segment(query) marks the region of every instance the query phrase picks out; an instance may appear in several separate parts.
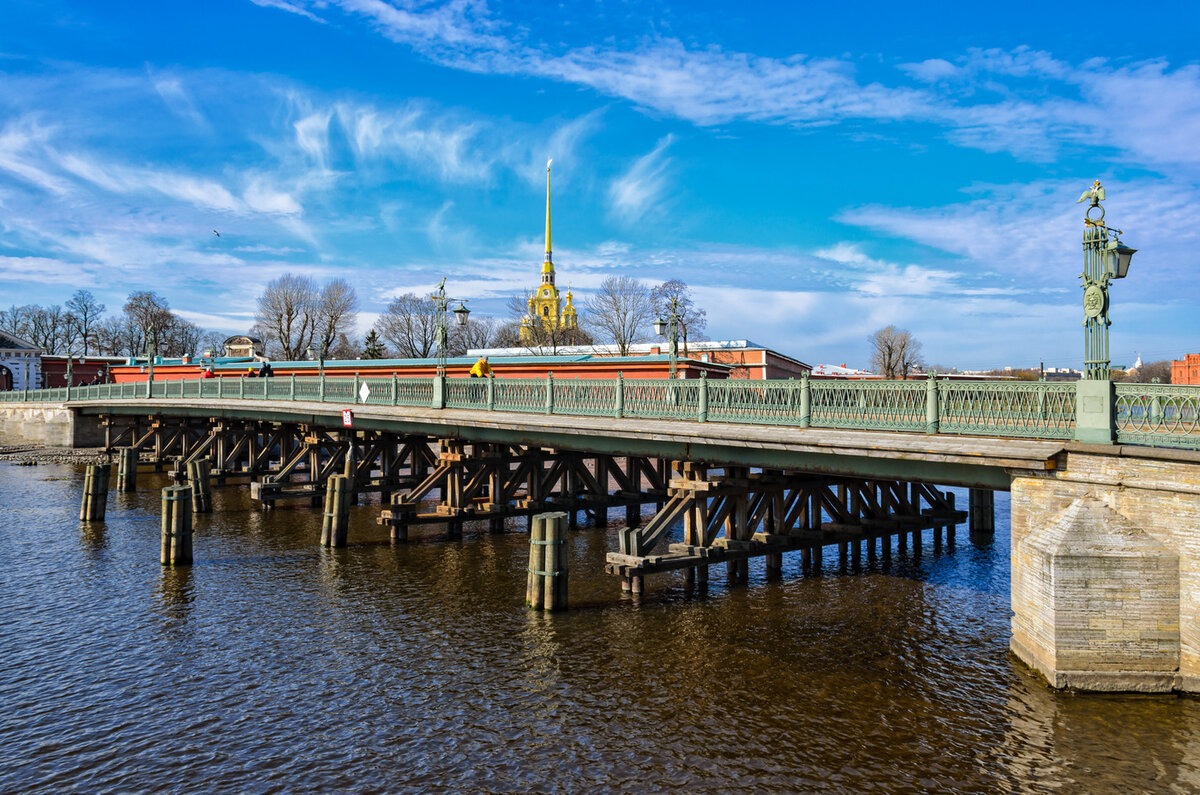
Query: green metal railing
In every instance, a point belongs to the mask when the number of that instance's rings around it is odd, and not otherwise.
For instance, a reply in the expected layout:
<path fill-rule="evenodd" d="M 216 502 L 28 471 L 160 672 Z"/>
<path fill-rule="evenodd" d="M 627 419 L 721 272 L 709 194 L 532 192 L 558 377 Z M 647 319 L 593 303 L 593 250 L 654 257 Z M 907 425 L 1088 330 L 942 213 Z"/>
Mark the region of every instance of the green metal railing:
<path fill-rule="evenodd" d="M 1194 387 L 1154 384 L 1134 384 L 1120 383 L 1115 385 L 1115 416 L 1117 441 L 1122 443 L 1191 448 L 1200 448 L 1200 390 Z"/>
<path fill-rule="evenodd" d="M 0 403 L 192 398 L 310 401 L 342 404 L 463 409 L 603 417 L 688 420 L 781 426 L 964 434 L 1033 439 L 1072 439 L 1076 431 L 1076 385 L 1072 383 L 923 380 L 901 381 L 751 380 L 577 379 L 466 379 L 296 376 L 269 378 L 223 378 L 163 381 L 145 382 L 0 393 Z M 1114 439 L 1121 443 L 1200 449 L 1200 387 L 1121 383 L 1113 387 Z"/>

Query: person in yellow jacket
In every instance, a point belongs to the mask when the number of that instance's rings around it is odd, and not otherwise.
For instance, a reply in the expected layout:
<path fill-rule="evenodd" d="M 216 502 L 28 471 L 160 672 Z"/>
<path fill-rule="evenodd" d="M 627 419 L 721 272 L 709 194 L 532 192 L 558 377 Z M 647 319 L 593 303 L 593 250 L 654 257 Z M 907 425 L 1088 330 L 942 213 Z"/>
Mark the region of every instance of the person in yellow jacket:
<path fill-rule="evenodd" d="M 488 357 L 482 357 L 474 364 L 469 372 L 469 377 L 475 378 L 480 377 L 488 377 L 492 375 L 492 369 L 488 362 Z"/>

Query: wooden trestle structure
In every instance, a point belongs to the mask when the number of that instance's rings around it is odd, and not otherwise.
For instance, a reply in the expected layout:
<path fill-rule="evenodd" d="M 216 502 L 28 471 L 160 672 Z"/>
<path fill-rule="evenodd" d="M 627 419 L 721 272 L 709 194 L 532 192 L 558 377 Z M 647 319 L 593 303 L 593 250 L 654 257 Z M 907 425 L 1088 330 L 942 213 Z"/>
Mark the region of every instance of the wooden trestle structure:
<path fill-rule="evenodd" d="M 915 555 L 920 553 L 922 531 L 932 529 L 936 549 L 941 547 L 943 529 L 949 542 L 953 542 L 955 525 L 967 519 L 966 511 L 956 510 L 954 493 L 940 492 L 926 483 L 833 477 L 772 470 L 753 471 L 745 467 L 727 467 L 717 470 L 693 462 L 676 462 L 668 486 L 669 500 L 643 529 L 625 528 L 619 535 L 619 552 L 607 555 L 607 572 L 621 576 L 624 589 L 640 593 L 644 575 L 686 568 L 689 580 L 705 582 L 709 565 L 723 561 L 734 578 L 746 576 L 749 557 L 765 557 L 768 577 L 781 574 L 783 552 L 800 550 L 804 571 L 822 567 L 823 548 L 836 545 L 843 566 L 849 557 L 857 567 L 865 547 L 869 559 L 875 559 L 877 545 L 885 558 L 891 555 L 892 536 L 904 551 L 911 533 Z M 682 519 L 683 542 L 668 544 L 665 553 L 653 554 Z"/>
<path fill-rule="evenodd" d="M 565 510 L 571 530 L 583 511 L 599 526 L 607 526 L 609 508 L 625 508 L 617 552 L 608 554 L 606 571 L 621 577 L 625 591 L 641 592 L 644 575 L 684 569 L 690 582 L 707 582 L 708 565 L 725 562 L 731 577 L 745 577 L 750 557 L 765 557 L 768 577 L 781 574 L 783 552 L 800 551 L 804 571 L 821 568 L 824 547 L 836 546 L 842 564 L 891 555 L 893 541 L 904 551 L 910 538 L 918 555 L 923 531 L 933 529 L 935 548 L 953 539 L 955 525 L 966 520 L 967 513 L 956 508 L 953 495 L 921 482 L 850 478 L 781 470 L 715 465 L 650 456 L 624 456 L 372 430 L 337 429 L 303 423 L 217 418 L 102 415 L 107 449 L 133 448 L 140 464 L 168 470 L 182 484 L 190 463 L 208 458 L 214 483 L 248 482 L 253 496 L 267 510 L 284 500 L 301 499 L 319 506 L 332 475 L 347 475 L 350 505 L 364 494 L 378 494 L 381 507 L 378 523 L 390 527 L 393 541 L 405 541 L 413 525 L 445 524 L 449 538 L 461 536 L 464 522 L 488 521 L 490 531 L 503 531 L 505 518 Z M 659 509 L 642 528 L 642 505 L 653 504 Z M 670 533 L 683 522 L 682 542 L 670 543 Z"/>

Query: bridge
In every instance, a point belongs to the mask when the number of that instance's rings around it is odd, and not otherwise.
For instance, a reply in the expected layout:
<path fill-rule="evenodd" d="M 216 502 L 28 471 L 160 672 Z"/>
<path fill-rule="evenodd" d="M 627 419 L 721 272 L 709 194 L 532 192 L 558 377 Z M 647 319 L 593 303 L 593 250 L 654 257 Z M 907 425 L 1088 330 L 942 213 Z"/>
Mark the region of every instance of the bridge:
<path fill-rule="evenodd" d="M 311 377 L 163 381 L 0 393 L 0 441 L 134 449 L 145 464 L 168 468 L 181 479 L 189 462 L 207 458 L 219 483 L 247 483 L 265 509 L 290 500 L 319 501 L 331 474 L 350 474 L 355 495 L 379 494 L 379 520 L 399 543 L 415 525 L 443 525 L 452 537 L 475 520 L 500 530 L 504 518 L 565 509 L 573 524 L 581 512 L 606 525 L 611 509 L 624 512 L 606 568 L 634 593 L 659 571 L 683 570 L 691 583 L 704 585 L 711 565 L 724 564 L 732 578 L 745 577 L 748 559 L 764 556 L 768 576 L 780 576 L 784 553 L 797 553 L 805 570 L 818 566 L 829 549 L 847 566 L 909 546 L 918 554 L 926 532 L 937 545 L 953 543 L 956 526 L 969 518 L 972 535 L 990 534 L 993 491 L 1012 492 L 1012 652 L 1058 688 L 1200 692 L 1200 388 L 1150 384 L 918 380 L 887 382 L 564 379 L 361 378 Z M 969 506 L 958 506 L 945 485 L 970 488 Z"/>

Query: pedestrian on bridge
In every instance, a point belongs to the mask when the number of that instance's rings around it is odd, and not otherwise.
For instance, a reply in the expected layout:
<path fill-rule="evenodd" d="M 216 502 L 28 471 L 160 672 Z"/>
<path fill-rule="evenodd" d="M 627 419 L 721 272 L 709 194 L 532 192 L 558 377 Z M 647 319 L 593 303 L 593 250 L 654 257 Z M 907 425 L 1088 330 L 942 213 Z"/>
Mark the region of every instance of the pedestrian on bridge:
<path fill-rule="evenodd" d="M 473 378 L 484 377 L 489 377 L 493 375 L 493 371 L 488 361 L 488 357 L 484 356 L 479 359 L 472 367 L 469 372 L 469 377 Z"/>

